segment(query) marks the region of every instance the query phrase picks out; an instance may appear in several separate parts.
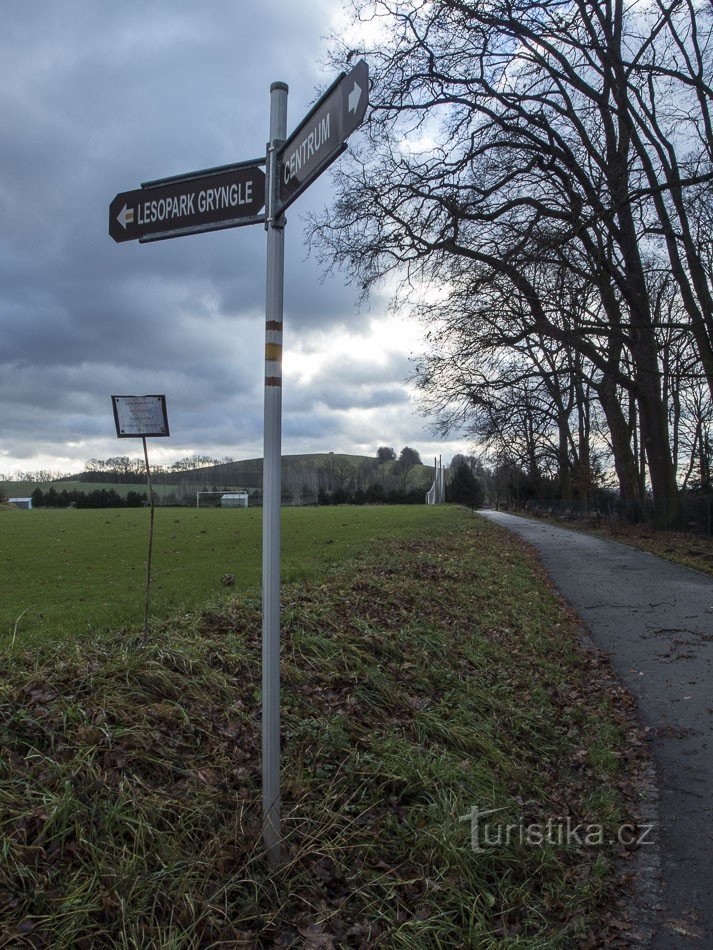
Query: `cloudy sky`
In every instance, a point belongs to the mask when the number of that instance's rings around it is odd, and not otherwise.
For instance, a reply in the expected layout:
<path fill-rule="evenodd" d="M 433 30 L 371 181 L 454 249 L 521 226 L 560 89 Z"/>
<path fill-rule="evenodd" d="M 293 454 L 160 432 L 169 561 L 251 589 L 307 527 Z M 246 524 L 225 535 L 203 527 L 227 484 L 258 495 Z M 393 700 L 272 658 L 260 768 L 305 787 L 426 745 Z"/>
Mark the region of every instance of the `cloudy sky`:
<path fill-rule="evenodd" d="M 142 181 L 261 156 L 268 136 L 269 86 L 275 79 L 289 83 L 288 131 L 335 76 L 325 64 L 326 38 L 341 18 L 338 0 L 262 0 L 260 4 L 236 0 L 127 0 L 112 4 L 86 0 L 6 0 L 0 34 L 0 473 L 42 469 L 78 472 L 86 459 L 138 453 L 139 443 L 116 441 L 109 396 L 113 393 L 166 393 L 172 438 L 151 443 L 154 461 L 169 462 L 191 453 L 247 458 L 262 455 L 265 232 L 260 225 L 148 244 L 115 244 L 107 234 L 109 203 L 117 192 L 135 189 Z M 375 298 L 368 309 L 357 308 L 354 291 L 337 275 L 327 280 L 305 250 L 305 213 L 330 201 L 329 172 L 290 208 L 286 239 L 283 452 L 336 451 L 372 454 L 379 445 L 413 445 L 427 457 L 466 449 L 465 443 L 437 441 L 417 411 L 406 383 L 410 357 L 420 349 L 419 331 L 406 317 L 386 316 L 387 300 Z"/>

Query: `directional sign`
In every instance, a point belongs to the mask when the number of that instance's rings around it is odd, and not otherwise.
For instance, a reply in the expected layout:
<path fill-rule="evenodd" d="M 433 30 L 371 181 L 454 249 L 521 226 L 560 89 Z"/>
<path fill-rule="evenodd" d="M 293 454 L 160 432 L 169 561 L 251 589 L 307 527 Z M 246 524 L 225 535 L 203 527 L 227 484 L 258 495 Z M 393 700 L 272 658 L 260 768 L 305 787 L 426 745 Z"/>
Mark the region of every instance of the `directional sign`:
<path fill-rule="evenodd" d="M 265 203 L 265 174 L 259 161 L 248 163 L 186 175 L 149 184 L 137 190 L 118 194 L 109 205 L 109 234 L 117 242 L 136 240 L 154 240 L 251 224 L 264 220 L 258 216 Z"/>
<path fill-rule="evenodd" d="M 283 81 L 271 84 L 270 141 L 266 158 L 145 183 L 140 190 L 118 194 L 110 205 L 109 235 L 117 242 L 133 240 L 150 241 L 264 221 L 267 233 L 266 278 L 266 347 L 264 417 L 263 596 L 262 763 L 263 837 L 269 862 L 277 865 L 282 857 L 280 771 L 280 471 L 282 419 L 282 341 L 285 221 L 279 215 L 346 149 L 346 139 L 363 122 L 368 102 L 368 65 L 363 59 L 348 73 L 341 74 L 287 139 L 287 86 Z M 150 485 L 146 435 L 169 435 L 164 396 L 112 396 L 118 437 L 143 437 L 151 510 L 153 519 L 153 496 Z M 148 626 L 151 538 L 150 534 L 144 631 Z M 267 166 L 270 185 L 267 210 L 260 215 L 265 203 L 266 178 L 261 166 Z"/>
<path fill-rule="evenodd" d="M 293 201 L 346 149 L 345 140 L 362 123 L 368 103 L 368 64 L 362 59 L 348 74 L 342 74 L 318 101 L 288 139 L 278 154 L 280 183 L 279 192 L 281 212 Z"/>

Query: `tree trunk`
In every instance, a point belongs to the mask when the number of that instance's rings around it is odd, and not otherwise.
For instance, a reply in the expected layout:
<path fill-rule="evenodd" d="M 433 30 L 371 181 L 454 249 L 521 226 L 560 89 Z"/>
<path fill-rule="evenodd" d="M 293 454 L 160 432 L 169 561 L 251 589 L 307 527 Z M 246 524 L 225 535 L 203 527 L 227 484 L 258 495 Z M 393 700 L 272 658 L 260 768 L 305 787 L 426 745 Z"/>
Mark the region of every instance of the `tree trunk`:
<path fill-rule="evenodd" d="M 573 496 L 569 449 L 570 435 L 568 414 L 559 413 L 558 416 L 558 459 L 560 494 L 563 501 L 571 501 Z"/>
<path fill-rule="evenodd" d="M 640 520 L 643 514 L 643 500 L 636 458 L 632 449 L 627 422 L 616 392 L 616 386 L 613 380 L 605 378 L 595 388 L 606 418 L 611 440 L 615 469 L 619 483 L 620 496 L 627 516 L 633 520 Z"/>

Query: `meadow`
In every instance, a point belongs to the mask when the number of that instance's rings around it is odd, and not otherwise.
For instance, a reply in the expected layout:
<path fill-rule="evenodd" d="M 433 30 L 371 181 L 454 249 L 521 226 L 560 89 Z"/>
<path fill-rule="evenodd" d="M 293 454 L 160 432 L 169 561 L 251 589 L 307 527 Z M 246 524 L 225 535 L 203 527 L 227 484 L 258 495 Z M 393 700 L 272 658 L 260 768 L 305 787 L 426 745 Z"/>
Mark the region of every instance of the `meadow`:
<path fill-rule="evenodd" d="M 142 623 L 149 513 L 146 509 L 56 510 L 0 510 L 0 643 L 30 644 L 102 633 L 115 628 L 138 628 Z M 153 559 L 152 616 L 157 619 L 204 604 L 217 604 L 231 593 L 260 586 L 262 510 L 156 508 Z M 282 578 L 287 583 L 315 577 L 326 566 L 348 559 L 370 542 L 413 535 L 426 536 L 443 531 L 455 516 L 453 511 L 422 506 L 289 508 L 283 510 Z M 227 589 L 220 581 L 225 574 L 235 575 L 235 586 Z"/>

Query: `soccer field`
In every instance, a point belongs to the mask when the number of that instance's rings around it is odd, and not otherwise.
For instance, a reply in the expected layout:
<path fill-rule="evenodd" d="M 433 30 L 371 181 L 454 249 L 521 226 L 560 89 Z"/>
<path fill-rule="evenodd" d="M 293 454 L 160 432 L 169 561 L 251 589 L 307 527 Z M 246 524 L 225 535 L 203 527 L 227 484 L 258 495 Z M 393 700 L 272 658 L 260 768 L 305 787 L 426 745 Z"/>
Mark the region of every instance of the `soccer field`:
<path fill-rule="evenodd" d="M 0 511 L 0 644 L 9 644 L 17 623 L 17 645 L 68 638 L 74 639 L 103 630 L 138 626 L 142 623 L 149 513 L 147 509 Z M 191 610 L 216 601 L 232 592 L 260 588 L 262 510 L 158 508 L 156 512 L 153 563 L 152 617 L 161 618 L 182 609 Z M 291 508 L 283 509 L 282 574 L 284 582 L 316 577 L 325 568 L 354 555 L 367 543 L 387 538 L 438 534 L 464 513 L 453 509 L 422 506 Z M 235 575 L 235 588 L 225 588 L 220 581 L 225 574 Z"/>

